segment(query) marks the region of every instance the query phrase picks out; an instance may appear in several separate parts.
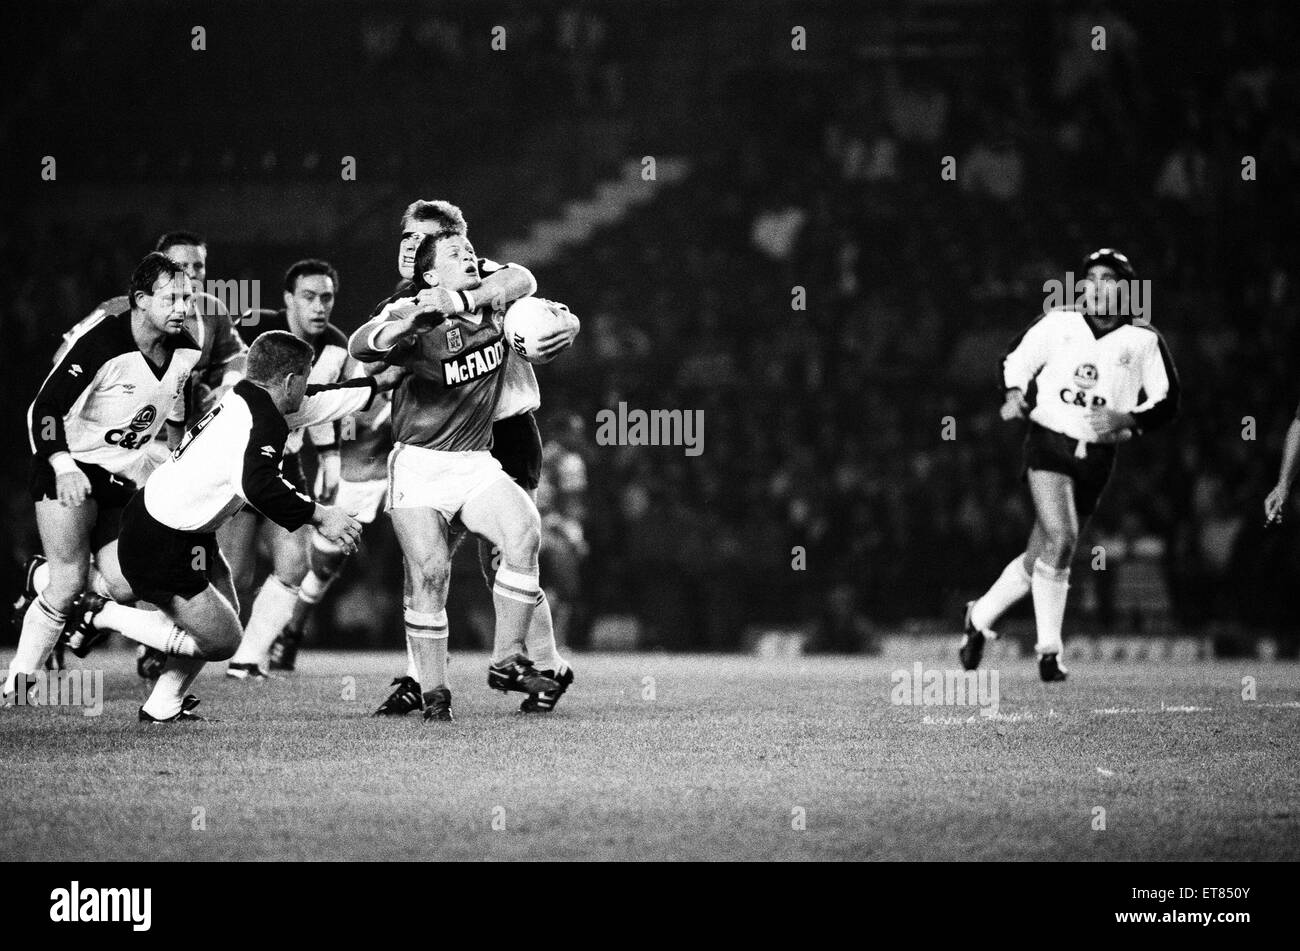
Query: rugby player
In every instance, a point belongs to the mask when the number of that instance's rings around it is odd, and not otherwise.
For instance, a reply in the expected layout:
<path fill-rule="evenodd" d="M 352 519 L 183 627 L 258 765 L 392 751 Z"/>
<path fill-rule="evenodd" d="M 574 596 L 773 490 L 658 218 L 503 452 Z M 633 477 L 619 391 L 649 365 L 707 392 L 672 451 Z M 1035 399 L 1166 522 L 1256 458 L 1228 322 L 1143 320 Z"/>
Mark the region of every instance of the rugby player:
<path fill-rule="evenodd" d="M 412 371 L 393 394 L 394 449 L 389 460 L 389 509 L 404 557 L 408 645 L 420 678 L 426 720 L 452 720 L 450 691 L 446 682 L 446 584 L 449 567 L 448 527 L 455 518 L 500 548 L 503 557 L 493 588 L 497 627 L 487 681 L 497 689 L 520 690 L 531 695 L 558 689 L 558 682 L 540 674 L 525 654 L 527 631 L 541 596 L 537 564 L 541 520 L 529 495 L 510 479 L 489 449 L 492 443 L 492 424 L 504 376 L 504 304 L 499 298 L 485 303 L 474 294 L 483 284 L 481 264 L 462 229 L 424 235 L 415 249 L 413 296 L 390 303 L 350 337 L 352 355 L 367 362 L 379 359 Z"/>
<path fill-rule="evenodd" d="M 105 315 L 74 338 L 45 380 L 27 413 L 33 454 L 30 484 L 43 549 L 48 561 L 48 582 L 23 616 L 19 645 L 2 690 L 6 698 L 13 694 L 17 677 L 38 671 L 55 646 L 78 597 L 91 578 L 91 555 L 95 554 L 94 588 L 102 595 L 130 599 L 131 592 L 118 567 L 115 546 L 122 509 L 159 461 L 148 447 L 160 439 L 165 422 L 172 425 L 166 440 L 178 440 L 183 425 L 188 382 L 201 350 L 185 328 L 192 309 L 193 285 L 183 267 L 162 253 L 152 252 L 141 261 L 130 278 L 125 311 Z"/>
<path fill-rule="evenodd" d="M 343 510 L 314 502 L 285 479 L 280 467 L 292 426 L 319 421 L 292 417 L 302 409 L 315 354 L 312 345 L 288 332 L 272 331 L 261 334 L 249 350 L 246 379 L 236 384 L 218 405 L 191 427 L 169 458 L 131 499 L 124 514 L 117 555 L 132 592 L 158 606 L 165 617 L 151 623 L 144 612 L 92 598 L 77 620 L 74 636 L 92 637 L 99 618 L 169 657 L 138 717 L 145 722 L 178 722 L 205 719 L 192 711 L 199 701 L 187 692 L 207 660 L 221 661 L 234 655 L 242 636 L 232 575 L 217 542 L 216 528 L 244 507 L 252 506 L 289 533 L 310 524 L 347 550 L 355 546 L 361 525 Z M 110 607 L 119 618 L 133 611 L 141 623 L 129 624 L 107 617 Z M 371 379 L 365 402 L 372 400 L 376 387 Z"/>
<path fill-rule="evenodd" d="M 985 595 L 967 604 L 960 658 L 965 670 L 976 670 L 996 619 L 1023 596 L 1032 593 L 1037 632 L 1036 651 L 1043 682 L 1064 681 L 1069 673 L 1060 663 L 1061 637 L 1071 563 L 1080 532 L 1092 514 L 1114 468 L 1117 444 L 1165 425 L 1177 415 L 1180 393 L 1178 377 L 1165 341 L 1152 326 L 1136 324 L 1116 306 L 1116 282 L 1136 280 L 1129 258 L 1114 249 L 1102 248 L 1083 261 L 1086 287 L 1084 310 L 1054 309 L 1043 315 L 1016 339 L 1003 362 L 1004 403 L 999 414 L 1005 421 L 1028 417 L 1024 467 L 1036 517 L 1026 550 L 1011 561 Z"/>
<path fill-rule="evenodd" d="M 301 584 L 309 569 L 310 527 L 304 526 L 293 534 L 252 507 L 231 519 L 223 528 L 222 548 L 230 553 L 236 588 L 243 600 L 250 597 L 259 546 L 265 545 L 272 553 L 273 570 L 252 602 L 243 642 L 228 664 L 227 676 L 237 679 L 262 680 L 272 643 L 292 617 Z M 239 330 L 250 343 L 268 331 L 287 331 L 312 345 L 313 361 L 309 383 L 319 385 L 363 377 L 366 371 L 347 353 L 347 338 L 330 321 L 339 285 L 337 271 L 326 261 L 310 259 L 293 263 L 284 277 L 283 310 L 246 315 Z M 299 454 L 306 437 L 316 446 L 322 478 L 321 501 L 331 503 L 338 489 L 340 470 L 337 423 L 290 432 L 283 471 L 299 491 L 309 494 Z"/>
<path fill-rule="evenodd" d="M 534 371 L 529 363 L 507 348 L 502 389 L 493 418 L 491 451 L 508 475 L 535 499 L 542 463 L 541 437 L 534 414 L 540 405 L 540 393 Z M 425 236 L 457 234 L 467 237 L 467 226 L 461 210 L 448 202 L 418 200 L 404 211 L 397 266 L 403 281 L 396 293 L 376 309 L 376 316 L 395 301 L 411 295 L 416 250 Z M 543 598 L 532 618 L 527 639 L 528 653 L 543 673 L 558 681 L 558 689 L 527 696 L 520 707 L 527 712 L 550 711 L 573 680 L 572 668 L 558 655 L 549 600 L 543 591 Z M 536 281 L 527 270 L 516 264 L 499 265 L 481 257 L 478 262 L 481 286 L 473 292 L 478 300 L 489 294 L 499 307 L 536 292 Z M 422 707 L 422 689 L 408 635 L 409 666 L 406 674 L 392 680 L 394 690 L 376 711 L 376 715 L 402 715 Z M 571 315 L 563 328 L 540 342 L 541 362 L 548 362 L 571 345 L 579 330 L 578 319 Z M 480 543 L 479 554 L 484 577 L 491 591 L 497 554 L 488 543 Z M 442 578 L 443 593 L 435 612 L 437 632 L 446 637 L 445 604 L 450 570 L 449 562 Z M 464 538 L 463 532 L 455 531 L 450 540 L 448 561 Z"/>

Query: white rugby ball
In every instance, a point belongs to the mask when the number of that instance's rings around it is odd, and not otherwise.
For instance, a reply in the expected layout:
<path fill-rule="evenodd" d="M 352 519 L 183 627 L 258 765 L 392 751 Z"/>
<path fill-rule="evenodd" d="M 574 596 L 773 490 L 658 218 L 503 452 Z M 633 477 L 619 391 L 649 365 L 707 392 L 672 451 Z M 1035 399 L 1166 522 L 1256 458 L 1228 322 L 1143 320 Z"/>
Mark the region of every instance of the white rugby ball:
<path fill-rule="evenodd" d="M 539 362 L 539 340 L 563 328 L 566 322 L 550 302 L 534 297 L 524 297 L 512 303 L 505 312 L 504 327 L 507 344 L 518 354 L 530 362 Z"/>

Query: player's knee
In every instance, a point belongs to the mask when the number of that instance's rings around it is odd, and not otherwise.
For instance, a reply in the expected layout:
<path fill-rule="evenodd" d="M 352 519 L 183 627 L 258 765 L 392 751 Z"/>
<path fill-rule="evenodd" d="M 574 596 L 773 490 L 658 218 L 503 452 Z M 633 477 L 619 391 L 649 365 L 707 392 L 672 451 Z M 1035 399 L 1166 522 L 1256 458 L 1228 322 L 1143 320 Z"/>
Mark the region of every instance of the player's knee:
<path fill-rule="evenodd" d="M 541 533 L 540 515 L 534 510 L 518 519 L 506 529 L 501 547 L 504 560 L 512 564 L 525 564 L 536 565 L 540 549 Z"/>
<path fill-rule="evenodd" d="M 1049 532 L 1044 545 L 1045 553 L 1053 560 L 1058 562 L 1063 559 L 1067 559 L 1072 556 L 1078 541 L 1078 530 L 1069 526 L 1058 526 Z"/>
<path fill-rule="evenodd" d="M 89 567 L 87 563 L 63 562 L 49 561 L 49 582 L 42 594 L 42 599 L 52 608 L 59 611 L 64 611 L 70 608 L 77 595 L 86 588 L 89 577 Z"/>
<path fill-rule="evenodd" d="M 413 589 L 428 593 L 435 593 L 444 590 L 450 579 L 450 565 L 443 558 L 431 555 L 412 560 L 408 558 L 408 565 Z"/>
<path fill-rule="evenodd" d="M 215 662 L 224 661 L 234 656 L 238 649 L 242 636 L 242 631 L 237 623 L 233 624 L 223 623 L 201 642 L 200 646 L 206 660 Z"/>

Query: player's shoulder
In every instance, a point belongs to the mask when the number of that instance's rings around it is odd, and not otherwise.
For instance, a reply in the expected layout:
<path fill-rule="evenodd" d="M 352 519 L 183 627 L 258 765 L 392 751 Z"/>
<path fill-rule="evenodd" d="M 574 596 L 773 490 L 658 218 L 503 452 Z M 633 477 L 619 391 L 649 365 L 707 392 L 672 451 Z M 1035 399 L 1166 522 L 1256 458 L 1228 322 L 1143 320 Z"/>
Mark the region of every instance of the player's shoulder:
<path fill-rule="evenodd" d="M 1123 327 L 1125 333 L 1141 345 L 1167 349 L 1167 344 L 1164 337 L 1158 329 L 1148 321 L 1138 322 L 1131 321 Z"/>
<path fill-rule="evenodd" d="M 242 314 L 237 326 L 238 334 L 245 344 L 250 345 L 263 333 L 273 330 L 288 330 L 287 314 L 282 310 L 274 310 L 263 308 L 254 308 L 246 311 Z"/>
<path fill-rule="evenodd" d="M 343 331 L 334 324 L 327 324 L 321 335 L 321 347 L 332 346 L 340 348 L 346 352 L 348 343 L 348 336 Z"/>
<path fill-rule="evenodd" d="M 88 373 L 92 365 L 96 369 L 114 358 L 131 352 L 137 348 L 130 327 L 130 311 L 104 315 L 88 326 L 71 341 L 71 345 L 64 356 L 64 361 L 75 361 Z"/>

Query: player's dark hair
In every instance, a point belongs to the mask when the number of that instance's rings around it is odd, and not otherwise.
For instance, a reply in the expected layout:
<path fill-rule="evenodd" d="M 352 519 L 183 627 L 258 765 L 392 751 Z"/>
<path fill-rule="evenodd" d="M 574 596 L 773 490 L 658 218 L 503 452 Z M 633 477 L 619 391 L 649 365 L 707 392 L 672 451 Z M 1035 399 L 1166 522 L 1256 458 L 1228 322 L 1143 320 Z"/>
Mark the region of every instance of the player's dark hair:
<path fill-rule="evenodd" d="M 416 221 L 432 221 L 438 224 L 437 233 L 443 236 L 452 234 L 467 235 L 467 224 L 462 211 L 456 206 L 443 200 L 415 200 L 404 212 L 401 223 L 404 231 L 408 223 Z"/>
<path fill-rule="evenodd" d="M 289 373 L 305 373 L 309 371 L 314 353 L 312 345 L 286 331 L 274 330 L 262 333 L 255 339 L 248 352 L 246 367 L 246 376 L 250 381 L 265 384 L 279 384 Z"/>
<path fill-rule="evenodd" d="M 137 266 L 131 277 L 127 295 L 129 304 L 133 309 L 136 305 L 136 294 L 152 295 L 156 284 L 161 276 L 169 279 L 185 273 L 184 267 L 162 253 L 154 251 L 146 255 Z"/>
<path fill-rule="evenodd" d="M 164 253 L 176 246 L 192 246 L 206 248 L 206 241 L 196 233 L 184 230 L 168 231 L 160 236 L 155 245 L 154 251 Z"/>
<path fill-rule="evenodd" d="M 321 259 L 303 259 L 290 266 L 285 275 L 284 284 L 284 289 L 291 294 L 295 293 L 298 279 L 305 276 L 318 275 L 328 276 L 332 280 L 336 295 L 339 290 L 340 283 L 337 271 L 330 263 Z"/>

